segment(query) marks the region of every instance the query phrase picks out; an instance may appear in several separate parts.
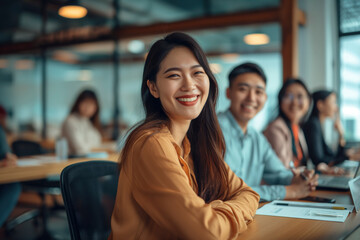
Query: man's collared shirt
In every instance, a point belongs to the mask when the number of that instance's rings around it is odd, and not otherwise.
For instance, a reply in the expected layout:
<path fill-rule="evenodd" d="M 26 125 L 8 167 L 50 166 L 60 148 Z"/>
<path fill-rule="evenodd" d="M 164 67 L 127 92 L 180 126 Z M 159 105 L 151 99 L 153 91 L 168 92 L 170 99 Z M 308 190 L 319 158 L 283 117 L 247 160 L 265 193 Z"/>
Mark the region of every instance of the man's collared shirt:
<path fill-rule="evenodd" d="M 277 199 L 284 199 L 286 192 L 284 185 L 289 185 L 293 177 L 292 172 L 284 167 L 284 166 L 277 156 L 264 136 L 249 126 L 245 135 L 244 133 L 229 110 L 217 115 L 226 143 L 226 149 L 225 160 L 230 167 L 238 177 L 242 178 L 245 182 L 257 192 L 258 192 L 262 200 L 269 201 Z M 267 185 L 260 185 L 263 179 Z"/>

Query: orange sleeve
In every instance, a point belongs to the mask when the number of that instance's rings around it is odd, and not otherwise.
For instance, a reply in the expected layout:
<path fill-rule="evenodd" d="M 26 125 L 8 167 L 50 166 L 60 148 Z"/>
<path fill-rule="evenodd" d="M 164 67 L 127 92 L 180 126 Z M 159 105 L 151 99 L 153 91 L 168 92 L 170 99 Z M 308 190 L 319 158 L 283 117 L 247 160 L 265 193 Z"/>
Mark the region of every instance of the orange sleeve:
<path fill-rule="evenodd" d="M 230 191 L 241 190 L 233 199 L 225 202 L 218 200 L 208 204 L 194 192 L 185 173 L 182 169 L 175 149 L 171 142 L 165 138 L 158 137 L 155 135 L 144 139 L 134 144 L 132 162 L 127 170 L 132 187 L 133 196 L 135 200 L 148 215 L 161 227 L 171 232 L 175 235 L 182 239 L 233 239 L 241 232 L 247 229 L 247 223 L 251 221 L 258 205 L 259 196 L 247 186 L 229 170 L 230 187 Z"/>

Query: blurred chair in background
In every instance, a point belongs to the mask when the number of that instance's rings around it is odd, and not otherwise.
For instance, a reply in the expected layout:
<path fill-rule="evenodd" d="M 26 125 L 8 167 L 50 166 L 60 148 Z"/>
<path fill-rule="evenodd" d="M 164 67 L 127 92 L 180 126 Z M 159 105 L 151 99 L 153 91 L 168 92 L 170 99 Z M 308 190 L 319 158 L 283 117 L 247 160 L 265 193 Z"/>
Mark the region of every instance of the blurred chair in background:
<path fill-rule="evenodd" d="M 24 191 L 37 193 L 41 200 L 41 205 L 40 209 L 36 209 L 25 213 L 8 222 L 6 226 L 6 230 L 10 231 L 16 226 L 26 221 L 41 215 L 43 227 L 43 234 L 45 238 L 49 235 L 47 224 L 48 215 L 50 210 L 63 209 L 63 207 L 59 204 L 55 198 L 53 198 L 53 207 L 49 209 L 46 203 L 46 195 L 51 195 L 53 196 L 62 194 L 61 193 L 59 180 L 59 176 L 45 179 L 30 181 L 22 182 L 23 190 Z M 19 157 L 31 156 L 36 155 L 40 155 L 48 152 L 37 142 L 26 140 L 15 140 L 12 144 L 12 148 L 14 153 Z"/>
<path fill-rule="evenodd" d="M 27 140 L 15 140 L 12 144 L 12 149 L 15 154 L 19 157 L 29 156 L 34 155 L 39 155 L 47 153 L 47 151 L 46 150 L 42 148 L 40 144 L 36 142 Z"/>

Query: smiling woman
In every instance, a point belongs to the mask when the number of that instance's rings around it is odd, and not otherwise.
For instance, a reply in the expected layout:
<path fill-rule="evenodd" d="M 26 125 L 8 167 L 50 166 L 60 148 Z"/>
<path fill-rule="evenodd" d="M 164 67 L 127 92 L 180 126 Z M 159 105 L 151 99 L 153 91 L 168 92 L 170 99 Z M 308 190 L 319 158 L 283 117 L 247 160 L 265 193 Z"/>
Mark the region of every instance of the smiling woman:
<path fill-rule="evenodd" d="M 303 133 L 299 125 L 306 115 L 309 109 L 311 98 L 310 93 L 301 79 L 287 79 L 280 90 L 278 95 L 279 113 L 278 117 L 268 125 L 264 132 L 265 137 L 266 137 L 279 158 L 287 168 L 298 167 L 307 164 L 308 153 L 306 141 Z"/>
<path fill-rule="evenodd" d="M 191 120 L 196 118 L 200 113 L 208 97 L 209 91 L 209 78 L 206 74 L 202 66 L 198 62 L 193 53 L 187 47 L 176 47 L 167 55 L 161 65 L 158 73 L 157 73 L 157 82 L 146 80 L 151 93 L 155 98 L 160 99 L 163 108 L 170 120 L 171 128 L 176 127 L 177 123 L 189 125 Z M 181 146 L 181 142 L 177 141 L 178 145 Z M 183 136 L 178 139 L 182 140 Z"/>
<path fill-rule="evenodd" d="M 224 161 L 225 143 L 215 113 L 215 105 L 217 97 L 217 82 L 210 70 L 209 65 L 203 52 L 197 43 L 188 35 L 181 33 L 174 33 L 158 41 L 151 47 L 145 63 L 142 84 L 142 99 L 146 114 L 145 120 L 134 129 L 128 137 L 121 155 L 121 167 L 117 197 L 111 222 L 112 231 L 109 239 L 232 239 L 248 228 L 247 224 L 251 222 L 258 206 L 259 196 L 229 169 Z"/>

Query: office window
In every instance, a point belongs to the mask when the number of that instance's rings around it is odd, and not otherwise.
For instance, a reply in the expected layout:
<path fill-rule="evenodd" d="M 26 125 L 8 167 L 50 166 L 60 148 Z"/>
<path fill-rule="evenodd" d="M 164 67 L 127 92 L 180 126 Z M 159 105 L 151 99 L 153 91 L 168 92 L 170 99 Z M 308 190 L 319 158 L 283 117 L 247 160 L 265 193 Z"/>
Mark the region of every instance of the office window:
<path fill-rule="evenodd" d="M 341 34 L 346 34 L 350 33 L 359 32 L 360 30 L 360 17 L 359 13 L 360 9 L 360 2 L 357 0 L 339 0 L 339 26 Z"/>
<path fill-rule="evenodd" d="M 358 14 L 360 11 L 360 2 L 355 0 L 338 0 L 339 12 L 339 32 L 340 54 L 340 103 L 341 115 L 345 130 L 345 137 L 348 142 L 360 142 L 360 63 L 360 15 Z"/>
<path fill-rule="evenodd" d="M 340 100 L 341 114 L 344 125 L 345 131 L 345 136 L 348 141 L 360 141 L 360 73 L 360 34 L 358 35 L 342 37 L 340 39 L 340 59 L 341 63 L 340 72 Z"/>

